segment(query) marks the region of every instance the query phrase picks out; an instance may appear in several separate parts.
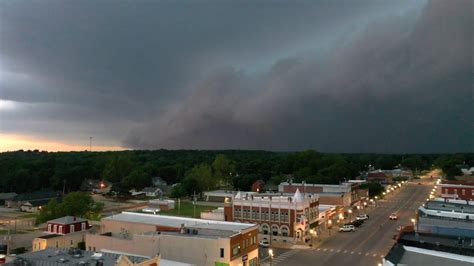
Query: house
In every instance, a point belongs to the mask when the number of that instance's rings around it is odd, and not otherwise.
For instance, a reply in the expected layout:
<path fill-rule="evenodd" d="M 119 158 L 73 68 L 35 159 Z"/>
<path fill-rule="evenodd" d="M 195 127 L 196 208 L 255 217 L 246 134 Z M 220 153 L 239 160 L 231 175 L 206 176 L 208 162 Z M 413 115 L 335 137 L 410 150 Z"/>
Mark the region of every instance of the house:
<path fill-rule="evenodd" d="M 161 210 L 170 210 L 175 208 L 175 201 L 173 200 L 150 200 L 148 206 L 151 208 L 158 208 Z"/>
<path fill-rule="evenodd" d="M 26 212 L 32 213 L 36 213 L 40 211 L 42 207 L 47 205 L 49 203 L 49 199 L 41 199 L 39 200 L 32 200 L 24 202 L 20 207 L 20 210 Z"/>
<path fill-rule="evenodd" d="M 41 203 L 42 204 L 46 203 L 46 204 L 52 199 L 60 199 L 59 193 L 51 190 L 39 190 L 41 191 L 37 191 L 28 193 L 20 194 L 11 199 L 7 200 L 5 200 L 5 206 L 9 208 L 15 208 L 20 209 L 23 204 L 28 203 L 30 204 L 26 204 L 26 208 L 31 205 L 31 207 L 32 207 Z"/>
<path fill-rule="evenodd" d="M 142 194 L 143 193 L 148 197 L 160 197 L 162 196 L 162 192 L 160 188 L 156 187 L 146 187 L 141 190 Z"/>
<path fill-rule="evenodd" d="M 78 247 L 79 243 L 84 242 L 84 235 L 90 231 L 91 227 L 86 219 L 70 216 L 66 216 L 60 218 L 48 221 L 47 224 L 45 235 L 40 236 L 33 239 L 32 244 L 32 250 L 35 251 L 44 250 L 44 249 L 53 247 L 58 248 L 68 248 L 72 247 L 74 248 Z"/>

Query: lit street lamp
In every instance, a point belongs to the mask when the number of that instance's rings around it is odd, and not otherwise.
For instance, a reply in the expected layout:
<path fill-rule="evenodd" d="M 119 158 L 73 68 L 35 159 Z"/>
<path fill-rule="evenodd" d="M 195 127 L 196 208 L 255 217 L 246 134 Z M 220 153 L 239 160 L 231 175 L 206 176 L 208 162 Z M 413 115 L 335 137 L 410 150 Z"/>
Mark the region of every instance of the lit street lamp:
<path fill-rule="evenodd" d="M 270 249 L 269 248 L 268 253 L 270 257 L 270 266 L 272 266 L 272 261 L 274 254 L 272 249 Z"/>

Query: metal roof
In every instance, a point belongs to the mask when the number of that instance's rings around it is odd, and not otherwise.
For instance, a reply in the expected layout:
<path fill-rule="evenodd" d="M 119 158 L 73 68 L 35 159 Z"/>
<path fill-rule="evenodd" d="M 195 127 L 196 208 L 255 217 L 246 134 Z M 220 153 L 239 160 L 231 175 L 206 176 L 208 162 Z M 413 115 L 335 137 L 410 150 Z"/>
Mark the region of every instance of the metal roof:
<path fill-rule="evenodd" d="M 110 216 L 102 219 L 102 220 L 121 221 L 135 223 L 149 224 L 180 228 L 183 223 L 185 227 L 206 228 L 213 228 L 217 230 L 226 230 L 236 232 L 240 232 L 243 230 L 249 229 L 257 225 L 254 224 L 242 223 L 219 221 L 190 218 L 174 216 L 157 215 L 151 214 L 128 212 L 122 212 L 122 213 Z"/>

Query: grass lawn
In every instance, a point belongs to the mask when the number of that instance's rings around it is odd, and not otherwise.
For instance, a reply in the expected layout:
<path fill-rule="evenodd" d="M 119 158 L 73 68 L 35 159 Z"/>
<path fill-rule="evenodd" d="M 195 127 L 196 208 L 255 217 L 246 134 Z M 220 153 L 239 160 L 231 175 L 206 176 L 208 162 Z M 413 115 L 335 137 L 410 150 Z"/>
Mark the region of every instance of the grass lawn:
<path fill-rule="evenodd" d="M 214 206 L 204 206 L 196 205 L 195 211 L 195 215 L 193 215 L 193 209 L 194 205 L 190 202 L 182 202 L 181 201 L 179 211 L 178 208 L 178 204 L 176 201 L 175 205 L 175 209 L 171 210 L 162 210 L 158 213 L 160 214 L 167 215 L 182 216 L 187 217 L 200 218 L 200 213 L 203 211 L 208 211 L 213 210 L 218 208 Z"/>
<path fill-rule="evenodd" d="M 20 218 L 35 218 L 39 215 L 36 213 L 26 213 L 28 214 L 23 214 L 18 217 Z"/>

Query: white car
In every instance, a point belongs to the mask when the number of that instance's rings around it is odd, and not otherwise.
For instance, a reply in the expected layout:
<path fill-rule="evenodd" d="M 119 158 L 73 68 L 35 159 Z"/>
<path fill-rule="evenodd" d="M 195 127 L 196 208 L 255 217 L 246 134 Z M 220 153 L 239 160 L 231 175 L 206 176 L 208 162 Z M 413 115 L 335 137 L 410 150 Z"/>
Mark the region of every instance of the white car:
<path fill-rule="evenodd" d="M 270 245 L 268 240 L 264 239 L 260 241 L 259 244 L 260 247 L 269 247 Z"/>
<path fill-rule="evenodd" d="M 369 218 L 370 217 L 366 214 L 361 214 L 363 215 L 359 215 L 355 218 L 358 220 L 368 220 Z"/>
<path fill-rule="evenodd" d="M 353 232 L 355 231 L 355 227 L 352 225 L 345 225 L 339 228 L 339 232 Z"/>
<path fill-rule="evenodd" d="M 389 217 L 390 220 L 398 220 L 398 216 L 394 213 L 392 213 Z"/>

